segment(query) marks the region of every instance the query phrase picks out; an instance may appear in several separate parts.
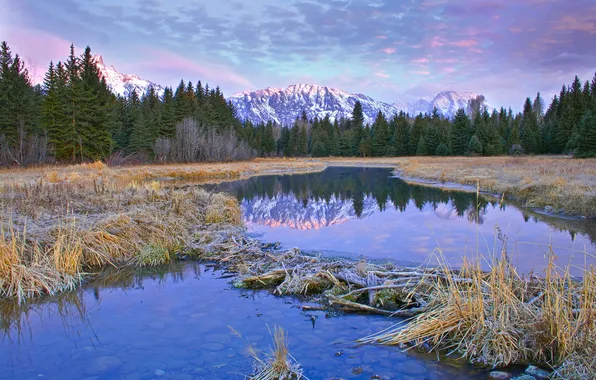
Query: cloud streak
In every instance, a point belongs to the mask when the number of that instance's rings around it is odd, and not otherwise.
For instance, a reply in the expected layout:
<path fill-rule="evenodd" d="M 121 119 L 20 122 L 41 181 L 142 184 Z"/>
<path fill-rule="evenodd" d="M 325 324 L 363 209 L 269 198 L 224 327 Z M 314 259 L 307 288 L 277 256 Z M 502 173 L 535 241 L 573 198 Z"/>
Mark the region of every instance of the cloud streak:
<path fill-rule="evenodd" d="M 596 7 L 591 0 L 576 0 L 571 7 L 565 0 L 538 0 L 515 2 L 504 0 L 431 0 L 404 2 L 385 0 L 337 0 L 323 3 L 306 0 L 240 2 L 236 1 L 132 0 L 124 2 L 115 0 L 56 0 L 50 3 L 37 0 L 12 1 L 9 14 L 1 27 L 24 31 L 23 35 L 2 33 L 14 49 L 35 58 L 43 67 L 71 40 L 78 46 L 89 45 L 117 67 L 166 85 L 176 85 L 180 77 L 187 76 L 221 86 L 227 94 L 264 87 L 282 87 L 307 78 L 313 82 L 367 94 L 384 101 L 409 100 L 419 96 L 431 97 L 436 90 L 474 91 L 484 93 L 492 104 L 520 108 L 524 98 L 540 90 L 546 97 L 577 74 L 589 80 L 596 69 Z M 497 72 L 508 80 L 493 81 Z"/>

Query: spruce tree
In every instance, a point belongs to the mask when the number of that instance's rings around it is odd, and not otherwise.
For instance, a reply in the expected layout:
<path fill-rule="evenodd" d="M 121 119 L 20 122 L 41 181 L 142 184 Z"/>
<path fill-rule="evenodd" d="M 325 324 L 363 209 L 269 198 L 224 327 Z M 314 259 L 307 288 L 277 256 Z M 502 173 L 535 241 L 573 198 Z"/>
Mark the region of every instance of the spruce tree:
<path fill-rule="evenodd" d="M 372 151 L 373 155 L 378 157 L 383 156 L 387 154 L 389 140 L 389 129 L 388 124 L 383 113 L 379 111 L 374 122 L 373 127 Z"/>
<path fill-rule="evenodd" d="M 428 153 L 427 148 L 427 144 L 424 135 L 421 135 L 418 142 L 416 152 L 415 151 L 416 156 L 426 156 Z"/>
<path fill-rule="evenodd" d="M 304 156 L 308 155 L 308 139 L 306 127 L 304 125 L 300 127 L 299 134 L 297 142 L 297 154 L 300 156 Z"/>
<path fill-rule="evenodd" d="M 356 101 L 352 112 L 352 116 L 350 126 L 352 128 L 360 129 L 363 128 L 364 124 L 364 117 L 362 107 L 362 103 L 361 105 L 360 101 Z"/>
<path fill-rule="evenodd" d="M 452 130 L 451 145 L 452 154 L 457 155 L 461 155 L 465 154 L 467 148 L 471 137 L 471 129 L 470 120 L 464 109 L 460 108 L 457 112 L 454 118 Z"/>
<path fill-rule="evenodd" d="M 579 131 L 579 139 L 576 156 L 581 158 L 586 157 L 596 157 L 596 113 L 590 109 L 584 116 L 578 127 Z"/>
<path fill-rule="evenodd" d="M 401 113 L 397 118 L 396 123 L 396 128 L 394 141 L 395 147 L 395 154 L 398 156 L 407 156 L 409 153 L 410 131 L 410 126 L 405 114 Z"/>
<path fill-rule="evenodd" d="M 522 146 L 526 153 L 534 154 L 538 153 L 539 139 L 538 123 L 534 111 L 530 98 L 527 98 L 524 106 L 521 129 L 521 138 Z"/>
<path fill-rule="evenodd" d="M 474 135 L 470 138 L 466 151 L 466 155 L 475 156 L 477 156 L 482 155 L 483 149 L 482 144 L 478 136 Z"/>

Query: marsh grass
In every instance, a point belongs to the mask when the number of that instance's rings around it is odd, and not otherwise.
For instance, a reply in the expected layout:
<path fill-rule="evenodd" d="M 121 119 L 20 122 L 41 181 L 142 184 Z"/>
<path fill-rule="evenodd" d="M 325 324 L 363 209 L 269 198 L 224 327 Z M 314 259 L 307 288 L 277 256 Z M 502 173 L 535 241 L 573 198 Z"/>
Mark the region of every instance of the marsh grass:
<path fill-rule="evenodd" d="M 506 252 L 489 261 L 490 270 L 483 270 L 478 263 L 465 262 L 460 270 L 454 271 L 445 261 L 442 252 L 438 248 L 439 270 L 446 275 L 440 278 L 425 278 L 420 283 L 431 283 L 428 309 L 422 313 L 390 328 L 361 339 L 360 343 L 371 343 L 389 345 L 406 345 L 457 354 L 472 362 L 491 367 L 503 367 L 513 364 L 533 363 L 558 370 L 566 378 L 584 378 L 582 373 L 595 373 L 596 317 L 596 272 L 593 267 L 585 270 L 583 278 L 579 279 L 571 276 L 569 267 L 560 268 L 555 265 L 556 258 L 550 247 L 548 253 L 548 266 L 543 277 L 532 276 L 521 277 L 510 263 Z"/>
<path fill-rule="evenodd" d="M 244 339 L 240 333 L 228 325 L 232 334 L 236 335 L 247 343 L 249 351 L 254 360 L 254 375 L 248 376 L 249 380 L 292 380 L 309 379 L 303 374 L 303 370 L 294 357 L 289 353 L 288 346 L 287 334 L 283 328 L 274 325 L 273 334 L 270 329 L 269 331 L 273 339 L 273 346 L 270 353 L 264 357 L 258 353 L 254 346 L 249 341 Z"/>
<path fill-rule="evenodd" d="M 48 175 L 33 182 L 5 184 L 0 190 L 0 229 L 0 297 L 23 300 L 45 294 L 51 294 L 75 288 L 87 273 L 106 265 L 120 267 L 129 265 L 154 266 L 169 262 L 173 255 L 190 242 L 196 229 L 207 224 L 226 226 L 240 224 L 240 211 L 236 200 L 222 194 L 210 194 L 195 186 L 179 189 L 154 181 L 123 180 L 102 163 L 76 166 L 76 176 L 69 173 L 49 171 Z"/>

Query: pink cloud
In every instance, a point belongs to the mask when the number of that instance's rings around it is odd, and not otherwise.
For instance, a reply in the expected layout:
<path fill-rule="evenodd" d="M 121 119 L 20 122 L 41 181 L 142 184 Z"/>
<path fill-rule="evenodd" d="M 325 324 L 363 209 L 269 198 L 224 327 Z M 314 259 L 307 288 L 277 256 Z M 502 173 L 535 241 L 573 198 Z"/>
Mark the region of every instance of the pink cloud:
<path fill-rule="evenodd" d="M 375 37 L 378 39 L 387 39 L 388 37 L 384 35 L 379 35 Z"/>
<path fill-rule="evenodd" d="M 587 16 L 582 19 L 577 18 L 569 16 L 564 16 L 555 26 L 555 30 L 566 31 L 581 31 L 586 32 L 592 34 L 596 34 L 596 17 L 592 16 Z"/>
<path fill-rule="evenodd" d="M 396 50 L 395 48 L 384 48 L 386 49 L 382 49 L 381 51 L 387 54 L 393 54 L 397 51 Z"/>
<path fill-rule="evenodd" d="M 459 61 L 455 59 L 438 59 L 436 60 L 435 61 L 435 62 L 440 63 L 456 63 Z"/>
<path fill-rule="evenodd" d="M 443 67 L 442 72 L 447 73 L 447 74 L 452 73 L 456 71 L 456 69 L 452 67 L 446 67 L 448 68 L 444 68 Z"/>
<path fill-rule="evenodd" d="M 445 46 L 466 47 L 472 47 L 478 44 L 477 40 L 473 39 L 450 41 L 446 39 L 439 36 L 436 36 L 431 39 L 430 44 L 431 48 L 436 48 Z"/>
<path fill-rule="evenodd" d="M 420 58 L 415 60 L 411 61 L 414 63 L 427 63 L 430 61 L 426 58 Z"/>
<path fill-rule="evenodd" d="M 476 45 L 478 43 L 474 40 L 462 40 L 458 41 L 455 41 L 450 43 L 450 45 L 454 46 L 463 47 L 471 47 Z"/>
<path fill-rule="evenodd" d="M 55 35 L 42 31 L 33 29 L 14 27 L 2 27 L 1 30 L 4 39 L 8 42 L 13 54 L 19 54 L 19 56 L 26 60 L 39 65 L 47 65 L 51 61 L 62 60 L 68 56 L 71 43 Z"/>
<path fill-rule="evenodd" d="M 431 47 L 435 48 L 444 46 L 445 44 L 444 39 L 443 39 L 438 36 L 436 36 L 432 38 L 431 43 Z"/>
<path fill-rule="evenodd" d="M 475 53 L 479 54 L 483 53 L 483 50 L 481 49 L 476 48 L 472 48 L 470 49 L 469 50 L 469 51 Z"/>
<path fill-rule="evenodd" d="M 42 31 L 33 29 L 16 27 L 0 27 L 0 35 L 8 42 L 13 54 L 18 54 L 20 58 L 24 61 L 29 72 L 29 75 L 33 83 L 41 83 L 44 77 L 50 61 L 56 62 L 64 59 L 68 56 L 71 43 L 55 35 Z M 78 48 L 77 54 L 81 53 Z"/>
<path fill-rule="evenodd" d="M 424 75 L 426 76 L 430 75 L 430 72 L 428 71 L 411 71 L 411 73 L 420 75 Z"/>
<path fill-rule="evenodd" d="M 217 64 L 199 64 L 178 54 L 159 49 L 150 48 L 146 50 L 152 55 L 152 59 L 140 64 L 145 67 L 162 70 L 177 71 L 188 74 L 192 73 L 205 78 L 206 81 L 217 83 L 228 83 L 248 89 L 256 87 L 250 81 L 226 66 Z"/>
<path fill-rule="evenodd" d="M 380 72 L 375 72 L 374 76 L 385 78 L 389 78 L 390 76 L 383 71 L 378 71 Z"/>

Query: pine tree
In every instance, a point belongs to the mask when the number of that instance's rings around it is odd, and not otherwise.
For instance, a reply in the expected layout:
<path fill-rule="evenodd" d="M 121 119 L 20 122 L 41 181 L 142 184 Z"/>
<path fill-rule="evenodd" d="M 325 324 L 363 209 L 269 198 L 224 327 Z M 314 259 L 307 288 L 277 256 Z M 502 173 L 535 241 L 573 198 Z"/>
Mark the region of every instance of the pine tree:
<path fill-rule="evenodd" d="M 427 149 L 427 144 L 423 134 L 421 135 L 418 142 L 416 152 L 415 151 L 416 156 L 425 156 L 428 154 Z"/>
<path fill-rule="evenodd" d="M 425 115 L 419 114 L 415 119 L 412 129 L 410 133 L 410 138 L 409 155 L 416 155 L 417 150 L 420 137 L 424 136 L 426 133 L 428 120 Z"/>
<path fill-rule="evenodd" d="M 473 135 L 470 139 L 466 150 L 466 154 L 471 156 L 475 156 L 482 155 L 483 148 L 480 139 L 475 135 Z"/>
<path fill-rule="evenodd" d="M 457 155 L 461 155 L 465 154 L 469 142 L 471 137 L 471 129 L 470 120 L 467 115 L 464 109 L 460 108 L 457 112 L 454 118 L 452 130 L 452 134 L 451 143 L 452 154 Z"/>
<path fill-rule="evenodd" d="M 388 124 L 382 112 L 379 111 L 375 120 L 373 127 L 372 151 L 373 155 L 378 157 L 387 155 L 389 139 L 389 129 Z"/>
<path fill-rule="evenodd" d="M 166 87 L 163 94 L 162 99 L 162 105 L 161 120 L 160 127 L 158 131 L 158 137 L 170 138 L 175 135 L 175 127 L 177 122 L 176 109 L 173 92 L 172 88 Z"/>
<path fill-rule="evenodd" d="M 305 156 L 308 155 L 308 139 L 306 127 L 304 125 L 300 127 L 299 134 L 297 142 L 297 154 L 301 156 Z"/>
<path fill-rule="evenodd" d="M 446 144 L 442 142 L 437 146 L 437 147 L 435 151 L 435 155 L 440 156 L 448 156 L 449 154 L 449 150 Z"/>
<path fill-rule="evenodd" d="M 274 135 L 273 130 L 273 125 L 271 121 L 270 120 L 265 128 L 263 138 L 262 149 L 264 154 L 268 156 L 273 154 L 274 153 L 276 148 L 276 144 Z"/>
<path fill-rule="evenodd" d="M 577 150 L 577 157 L 596 157 L 596 112 L 589 110 L 585 115 L 580 123 L 578 127 L 580 136 L 578 145 Z"/>
<path fill-rule="evenodd" d="M 395 154 L 398 156 L 407 156 L 409 153 L 410 131 L 410 125 L 404 113 L 400 113 L 396 121 L 396 126 L 394 142 L 395 146 Z"/>
<path fill-rule="evenodd" d="M 538 153 L 539 141 L 539 134 L 537 121 L 530 98 L 527 98 L 524 107 L 522 120 L 521 133 L 521 138 L 522 146 L 527 153 L 533 154 Z"/>
<path fill-rule="evenodd" d="M 351 128 L 361 129 L 364 125 L 364 117 L 362 107 L 362 103 L 361 105 L 360 101 L 356 101 L 356 102 L 353 109 L 351 122 L 350 125 Z"/>
<path fill-rule="evenodd" d="M 93 59 L 91 54 L 91 50 L 88 46 L 80 58 L 80 80 L 79 102 L 80 114 L 79 119 L 80 143 L 82 159 L 101 159 L 106 157 L 110 154 L 113 144 L 111 137 L 110 129 L 112 120 L 110 120 L 111 113 L 110 111 L 112 96 Z"/>
<path fill-rule="evenodd" d="M 9 160 L 20 165 L 26 165 L 28 147 L 26 146 L 28 138 L 36 132 L 37 128 L 35 114 L 35 101 L 36 95 L 30 81 L 28 72 L 17 53 L 14 58 L 6 42 L 1 42 L 0 48 L 0 155 L 7 155 L 10 157 L 0 157 L 0 162 Z"/>

